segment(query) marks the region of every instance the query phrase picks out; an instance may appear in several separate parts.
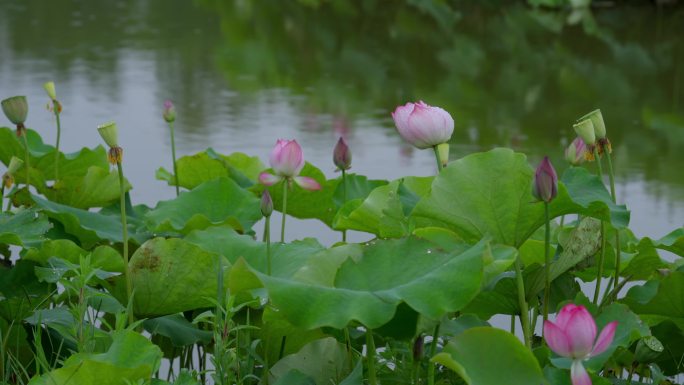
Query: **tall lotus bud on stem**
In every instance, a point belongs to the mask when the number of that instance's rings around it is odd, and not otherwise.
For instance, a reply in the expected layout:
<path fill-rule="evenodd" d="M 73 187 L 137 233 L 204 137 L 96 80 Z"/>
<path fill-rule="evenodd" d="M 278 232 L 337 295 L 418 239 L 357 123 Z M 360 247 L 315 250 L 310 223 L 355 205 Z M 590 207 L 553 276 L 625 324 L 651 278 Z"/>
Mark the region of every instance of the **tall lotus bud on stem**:
<path fill-rule="evenodd" d="M 551 321 L 544 321 L 544 338 L 552 351 L 559 355 L 573 360 L 571 368 L 571 379 L 573 385 L 591 385 L 591 380 L 582 362 L 605 352 L 610 346 L 614 338 L 618 322 L 614 321 L 607 324 L 596 338 L 597 328 L 593 318 L 586 308 L 572 304 L 568 304 L 562 308 L 557 317 L 555 323 Z"/>
<path fill-rule="evenodd" d="M 454 121 L 450 114 L 441 108 L 427 105 L 422 100 L 417 103 L 410 102 L 403 106 L 398 106 L 392 114 L 393 119 L 397 129 L 402 138 L 419 149 L 434 148 L 437 160 L 438 170 L 442 168 L 445 159 L 441 159 L 437 146 L 441 144 L 446 143 L 450 140 L 454 127 Z"/>
<path fill-rule="evenodd" d="M 167 123 L 171 123 L 175 121 L 176 116 L 176 112 L 175 108 L 173 104 L 170 100 L 166 100 L 164 103 L 163 117 L 164 119 Z"/>
<path fill-rule="evenodd" d="M 3 100 L 1 103 L 3 111 L 6 116 L 17 128 L 17 136 L 21 136 L 24 134 L 25 128 L 24 124 L 26 120 L 28 111 L 28 104 L 25 96 L 15 96 Z"/>
<path fill-rule="evenodd" d="M 547 156 L 546 155 L 536 170 L 534 178 L 533 195 L 539 200 L 548 203 L 552 201 L 557 195 L 558 178 L 556 172 Z"/>
<path fill-rule="evenodd" d="M 272 199 L 268 190 L 264 190 L 263 194 L 262 195 L 260 207 L 262 215 L 265 217 L 270 217 L 273 211 L 273 203 Z"/>
<path fill-rule="evenodd" d="M 342 171 L 347 170 L 351 168 L 352 155 L 350 150 L 344 139 L 340 137 L 334 149 L 333 154 L 333 161 L 337 168 Z"/>
<path fill-rule="evenodd" d="M 586 158 L 587 147 L 585 143 L 581 137 L 576 137 L 570 145 L 566 148 L 565 153 L 565 157 L 566 161 L 572 165 L 577 166 L 584 162 Z"/>
<path fill-rule="evenodd" d="M 586 160 L 593 161 L 595 157 L 594 151 L 596 144 L 596 139 L 594 127 L 592 121 L 589 119 L 585 119 L 574 124 L 573 128 L 577 134 L 585 143 L 587 147 L 587 151 L 585 154 Z"/>

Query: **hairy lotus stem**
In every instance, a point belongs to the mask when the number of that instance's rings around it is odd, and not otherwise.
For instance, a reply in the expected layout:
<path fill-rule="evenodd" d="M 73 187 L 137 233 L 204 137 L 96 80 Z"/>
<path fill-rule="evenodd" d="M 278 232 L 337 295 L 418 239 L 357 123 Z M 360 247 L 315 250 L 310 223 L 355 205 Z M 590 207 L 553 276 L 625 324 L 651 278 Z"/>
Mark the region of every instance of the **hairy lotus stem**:
<path fill-rule="evenodd" d="M 119 178 L 120 196 L 121 221 L 123 229 L 123 254 L 125 266 L 124 274 L 125 274 L 127 299 L 130 301 L 132 297 L 132 283 L 129 265 L 128 246 L 128 235 L 126 211 L 125 196 L 124 174 L 123 173 L 122 163 L 120 160 L 116 162 L 117 166 Z M 134 320 L 132 310 L 129 314 L 129 323 L 133 323 Z"/>
<path fill-rule="evenodd" d="M 283 196 L 282 211 L 281 234 L 281 243 L 285 243 L 285 227 L 287 211 L 287 193 L 288 191 L 289 179 L 285 179 L 283 182 Z"/>
<path fill-rule="evenodd" d="M 435 327 L 433 332 L 432 341 L 430 348 L 430 360 L 435 354 L 439 336 L 440 326 L 439 322 Z M 428 385 L 434 385 L 435 367 L 435 363 L 431 363 L 428 367 Z"/>
<path fill-rule="evenodd" d="M 545 273 L 545 290 L 544 294 L 543 317 L 543 321 L 546 321 L 548 318 L 548 306 L 550 299 L 550 286 L 551 282 L 550 269 L 551 258 L 550 253 L 550 223 L 549 204 L 546 202 L 544 202 L 545 216 L 545 240 L 544 251 L 545 265 L 544 269 Z"/>
<path fill-rule="evenodd" d="M 520 316 L 523 333 L 525 344 L 531 350 L 532 344 L 529 316 L 528 311 L 528 305 L 525 298 L 525 290 L 524 283 L 522 275 L 522 270 L 521 263 L 519 255 L 515 262 L 516 277 L 516 281 L 518 294 L 518 298 L 520 310 Z"/>
<path fill-rule="evenodd" d="M 265 217 L 264 236 L 264 242 L 266 242 L 267 269 L 267 274 L 270 276 L 272 272 L 271 254 L 270 227 L 270 216 Z"/>
<path fill-rule="evenodd" d="M 30 165 L 29 160 L 30 155 L 29 152 L 29 147 L 27 137 L 27 130 L 23 129 L 23 133 L 22 135 L 25 147 L 25 158 L 26 176 L 26 182 L 25 180 L 27 190 L 28 190 L 30 185 L 29 176 Z"/>
<path fill-rule="evenodd" d="M 376 373 L 375 368 L 375 357 L 376 353 L 375 346 L 371 328 L 367 328 L 366 333 L 367 360 L 368 373 L 369 381 L 369 385 L 377 385 Z"/>
<path fill-rule="evenodd" d="M 615 239 L 616 244 L 615 271 L 614 288 L 617 288 L 620 274 L 621 250 L 620 245 L 619 230 L 616 228 Z M 613 203 L 616 203 L 616 196 L 614 174 L 612 164 L 611 154 L 606 150 L 607 156 L 606 156 L 608 167 L 611 196 Z"/>
<path fill-rule="evenodd" d="M 60 115 L 59 109 L 60 110 L 59 102 L 55 101 L 54 114 L 55 114 L 57 130 L 56 144 L 55 163 L 55 183 L 59 177 L 59 171 L 60 149 L 61 128 Z"/>
<path fill-rule="evenodd" d="M 598 305 L 598 299 L 601 288 L 601 282 L 603 273 L 603 269 L 605 257 L 606 240 L 605 233 L 606 229 L 605 226 L 605 222 L 601 221 L 601 228 L 600 232 L 601 236 L 601 248 L 598 266 L 596 285 L 593 299 L 593 303 Z"/>
<path fill-rule="evenodd" d="M 172 121 L 168 123 L 169 125 L 171 137 L 172 155 L 175 185 L 176 192 L 176 196 L 180 195 L 179 194 L 179 177 L 177 167 L 176 156 L 175 141 L 174 126 L 174 122 Z"/>
<path fill-rule="evenodd" d="M 342 205 L 346 204 L 347 200 L 347 189 L 346 176 L 346 172 L 343 168 L 341 171 L 342 173 L 343 193 L 343 200 Z M 346 242 L 347 229 L 343 230 L 342 231 L 342 242 Z"/>

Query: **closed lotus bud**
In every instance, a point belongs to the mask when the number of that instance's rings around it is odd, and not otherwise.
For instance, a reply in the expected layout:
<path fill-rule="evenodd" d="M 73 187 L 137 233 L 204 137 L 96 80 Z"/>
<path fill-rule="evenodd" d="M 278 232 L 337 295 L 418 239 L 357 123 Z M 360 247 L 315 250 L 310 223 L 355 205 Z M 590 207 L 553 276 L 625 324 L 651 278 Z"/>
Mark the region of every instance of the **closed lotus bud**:
<path fill-rule="evenodd" d="M 574 124 L 573 127 L 578 136 L 584 141 L 586 145 L 590 146 L 594 146 L 596 144 L 596 140 L 595 129 L 593 123 L 590 119 L 585 119 Z"/>
<path fill-rule="evenodd" d="M 28 106 L 27 101 L 25 96 L 15 96 L 3 100 L 1 103 L 3 111 L 7 118 L 14 124 L 19 128 L 23 128 L 27 117 L 28 110 Z"/>
<path fill-rule="evenodd" d="M 347 170 L 351 167 L 352 155 L 350 150 L 348 146 L 342 137 L 340 137 L 334 149 L 333 154 L 333 160 L 335 165 L 337 166 L 339 170 Z"/>
<path fill-rule="evenodd" d="M 273 202 L 268 190 L 264 190 L 264 191 L 262 195 L 260 207 L 262 214 L 265 217 L 270 217 L 273 211 Z"/>
<path fill-rule="evenodd" d="M 557 188 L 558 178 L 553 166 L 546 155 L 536 170 L 534 178 L 533 190 L 533 194 L 537 199 L 549 203 L 557 196 Z"/>
<path fill-rule="evenodd" d="M 586 157 L 587 147 L 585 143 L 581 137 L 576 137 L 570 145 L 566 148 L 565 153 L 565 158 L 571 165 L 576 166 L 584 162 Z"/>
<path fill-rule="evenodd" d="M 589 119 L 592 123 L 594 128 L 595 136 L 598 139 L 602 139 L 606 137 L 606 130 L 604 120 L 600 109 L 596 109 L 577 120 L 581 121 Z"/>
<path fill-rule="evenodd" d="M 664 348 L 662 344 L 656 337 L 650 336 L 646 336 L 638 341 L 636 346 L 635 353 L 635 358 L 637 362 L 642 363 L 651 363 L 655 361 L 660 355 L 663 352 Z"/>
<path fill-rule="evenodd" d="M 16 174 L 17 171 L 23 166 L 24 162 L 24 161 L 14 156 L 11 157 L 7 172 L 11 174 Z"/>
<path fill-rule="evenodd" d="M 97 127 L 98 131 L 103 139 L 110 148 L 118 147 L 118 132 L 116 124 L 113 122 L 108 122 Z"/>
<path fill-rule="evenodd" d="M 174 122 L 176 117 L 176 113 L 175 108 L 173 104 L 170 100 L 166 100 L 164 103 L 163 117 L 166 122 L 169 123 Z"/>
<path fill-rule="evenodd" d="M 47 94 L 52 101 L 56 100 L 56 93 L 55 86 L 54 82 L 50 81 L 43 84 L 44 88 Z"/>
<path fill-rule="evenodd" d="M 449 141 L 453 132 L 454 126 L 454 121 L 450 114 L 442 108 L 430 106 L 421 101 L 417 103 L 408 103 L 403 106 L 398 106 L 392 114 L 393 119 L 397 129 L 402 138 L 414 146 L 420 149 L 430 148 Z"/>

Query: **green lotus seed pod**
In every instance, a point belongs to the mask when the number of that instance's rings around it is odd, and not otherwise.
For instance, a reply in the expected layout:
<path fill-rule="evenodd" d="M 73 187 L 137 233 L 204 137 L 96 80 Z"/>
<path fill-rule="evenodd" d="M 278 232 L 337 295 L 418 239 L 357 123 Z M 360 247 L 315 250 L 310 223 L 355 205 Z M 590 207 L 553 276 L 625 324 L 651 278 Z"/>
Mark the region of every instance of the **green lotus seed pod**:
<path fill-rule="evenodd" d="M 656 360 L 661 353 L 663 352 L 664 348 L 662 344 L 656 337 L 650 336 L 646 336 L 638 341 L 636 346 L 635 353 L 635 358 L 637 362 L 644 363 L 650 363 Z"/>
<path fill-rule="evenodd" d="M 101 136 L 106 143 L 110 147 L 118 147 L 118 132 L 116 124 L 113 122 L 109 122 L 99 126 L 97 128 Z"/>
<path fill-rule="evenodd" d="M 25 122 L 27 117 L 28 107 L 27 101 L 25 96 L 15 96 L 3 100 L 1 103 L 2 107 L 4 113 L 10 121 L 14 124 L 18 126 L 23 126 L 24 122 Z"/>
<path fill-rule="evenodd" d="M 595 145 L 596 141 L 595 129 L 593 123 L 590 119 L 586 119 L 581 121 L 574 124 L 573 127 L 578 136 L 580 136 L 585 143 L 592 146 Z"/>
<path fill-rule="evenodd" d="M 450 147 L 448 143 L 442 143 L 438 145 L 437 146 L 437 151 L 440 163 L 441 163 L 442 167 L 446 167 L 449 159 L 449 153 Z"/>
<path fill-rule="evenodd" d="M 606 137 L 606 130 L 604 120 L 602 116 L 602 113 L 600 109 L 596 109 L 580 118 L 577 122 L 582 121 L 589 119 L 592 123 L 594 127 L 595 137 L 598 139 L 602 139 Z"/>
<path fill-rule="evenodd" d="M 55 86 L 54 82 L 50 81 L 43 84 L 44 88 L 47 94 L 51 100 L 56 100 L 56 93 Z"/>
<path fill-rule="evenodd" d="M 12 175 L 16 173 L 22 166 L 24 163 L 24 161 L 18 158 L 13 156 L 10 161 L 7 172 Z"/>

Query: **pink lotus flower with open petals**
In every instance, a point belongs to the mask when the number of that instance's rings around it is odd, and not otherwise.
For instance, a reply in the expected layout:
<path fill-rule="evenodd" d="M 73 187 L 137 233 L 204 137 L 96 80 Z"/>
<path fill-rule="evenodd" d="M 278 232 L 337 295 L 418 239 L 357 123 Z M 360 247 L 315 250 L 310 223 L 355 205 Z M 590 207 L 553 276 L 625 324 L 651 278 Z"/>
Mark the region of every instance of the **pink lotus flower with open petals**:
<path fill-rule="evenodd" d="M 259 176 L 259 182 L 267 186 L 270 186 L 277 183 L 282 180 L 293 181 L 306 190 L 319 190 L 321 187 L 319 183 L 312 178 L 308 177 L 298 176 L 305 163 L 301 146 L 294 140 L 287 140 L 279 139 L 271 152 L 269 160 L 271 167 L 275 173 L 275 175 L 263 171 Z"/>
<path fill-rule="evenodd" d="M 392 114 L 392 117 L 399 133 L 407 142 L 420 149 L 430 148 L 449 141 L 454 129 L 454 121 L 450 114 L 442 108 L 430 106 L 421 101 L 417 103 L 410 102 L 403 106 L 398 106 Z"/>
<path fill-rule="evenodd" d="M 544 337 L 550 349 L 561 356 L 573 359 L 571 370 L 571 378 L 573 385 L 591 385 L 591 378 L 581 362 L 606 351 L 613 341 L 618 322 L 614 321 L 607 324 L 596 339 L 597 329 L 594 319 L 584 306 L 569 304 L 562 308 L 557 317 L 555 323 L 548 320 L 544 322 Z"/>

